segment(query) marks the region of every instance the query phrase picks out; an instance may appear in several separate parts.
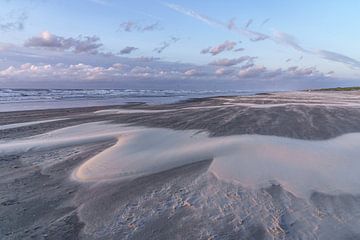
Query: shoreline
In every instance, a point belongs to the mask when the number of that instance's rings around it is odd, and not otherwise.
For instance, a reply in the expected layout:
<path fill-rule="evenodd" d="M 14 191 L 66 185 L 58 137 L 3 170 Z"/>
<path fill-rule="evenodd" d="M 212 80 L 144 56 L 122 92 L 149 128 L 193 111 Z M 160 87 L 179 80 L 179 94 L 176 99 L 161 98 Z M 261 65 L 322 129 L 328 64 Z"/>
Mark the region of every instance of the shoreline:
<path fill-rule="evenodd" d="M 78 124 L 97 121 L 108 121 L 114 123 L 128 124 L 151 127 L 160 127 L 181 130 L 204 130 L 209 132 L 211 136 L 222 136 L 242 134 L 250 134 L 271 135 L 301 139 L 309 139 L 316 140 L 327 139 L 348 133 L 360 131 L 360 126 L 357 121 L 360 117 L 360 91 L 339 93 L 327 92 L 291 92 L 275 93 L 268 95 L 260 95 L 225 97 L 210 97 L 167 104 L 158 105 L 136 104 L 94 107 L 36 110 L 0 113 L 0 125 L 38 121 L 51 120 L 58 118 L 66 118 L 65 120 L 35 124 L 12 129 L 0 130 L 0 139 L 5 139 L 23 137 L 39 134 L 44 132 Z"/>
<path fill-rule="evenodd" d="M 181 90 L 138 90 L 116 89 L 91 90 L 87 89 L 29 89 L 0 89 L 0 111 L 4 112 L 13 111 L 33 110 L 42 109 L 54 109 L 65 108 L 69 106 L 76 107 L 87 107 L 125 105 L 135 103 L 145 103 L 149 105 L 155 105 L 175 103 L 186 100 L 191 99 L 219 96 L 248 95 L 256 94 L 259 91 L 249 91 L 245 90 L 241 91 L 234 91 L 196 90 L 191 91 Z"/>

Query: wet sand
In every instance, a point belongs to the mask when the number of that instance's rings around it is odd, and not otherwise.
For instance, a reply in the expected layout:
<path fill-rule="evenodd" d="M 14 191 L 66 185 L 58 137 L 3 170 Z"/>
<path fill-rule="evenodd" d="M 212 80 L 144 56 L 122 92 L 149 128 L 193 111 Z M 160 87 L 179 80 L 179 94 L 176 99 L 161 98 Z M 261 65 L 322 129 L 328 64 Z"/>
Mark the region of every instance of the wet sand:
<path fill-rule="evenodd" d="M 360 238 L 360 196 L 356 189 L 357 156 L 360 145 L 356 134 L 360 131 L 360 91 L 348 92 L 295 92 L 239 97 L 223 97 L 199 99 L 172 104 L 153 106 L 138 104 L 115 106 L 0 113 L 0 239 L 9 239 L 356 239 Z M 259 160 L 252 155 L 254 151 L 262 155 L 260 165 L 253 164 Z M 247 184 L 259 178 L 265 180 L 267 184 Z M 136 138 L 125 142 L 133 145 L 118 143 L 127 136 Z M 119 164 L 111 165 L 103 159 L 115 161 L 121 156 Z M 275 145 L 286 151 L 285 155 L 275 149 Z M 268 170 L 272 169 L 265 179 L 264 169 Z M 252 148 L 245 144 L 253 140 Z M 274 144 L 274 138 L 280 141 L 279 145 Z M 126 169 L 125 174 L 119 174 L 121 169 Z M 235 146 L 235 153 L 228 145 Z M 304 151 L 310 153 L 303 158 Z"/>

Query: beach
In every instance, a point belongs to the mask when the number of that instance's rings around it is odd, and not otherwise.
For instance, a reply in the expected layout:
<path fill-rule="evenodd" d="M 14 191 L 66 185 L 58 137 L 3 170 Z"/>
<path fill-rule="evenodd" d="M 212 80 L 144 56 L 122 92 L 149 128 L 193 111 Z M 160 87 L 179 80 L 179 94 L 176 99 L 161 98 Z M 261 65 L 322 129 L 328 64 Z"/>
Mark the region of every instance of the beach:
<path fill-rule="evenodd" d="M 356 239 L 360 238 L 360 178 L 358 173 L 360 166 L 360 91 L 295 91 L 241 96 L 227 96 L 207 97 L 160 104 L 132 103 L 120 105 L 0 112 L 0 239 Z"/>

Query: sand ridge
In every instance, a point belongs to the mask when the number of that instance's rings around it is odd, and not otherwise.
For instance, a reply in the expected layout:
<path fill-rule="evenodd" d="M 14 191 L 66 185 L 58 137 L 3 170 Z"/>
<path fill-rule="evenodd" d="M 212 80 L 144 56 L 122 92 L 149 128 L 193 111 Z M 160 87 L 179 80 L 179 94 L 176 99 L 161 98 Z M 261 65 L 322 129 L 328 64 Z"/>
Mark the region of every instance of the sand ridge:
<path fill-rule="evenodd" d="M 273 136 L 245 135 L 221 137 L 209 137 L 208 133 L 193 130 L 181 131 L 167 129 L 138 127 L 99 122 L 83 124 L 54 131 L 48 133 L 17 141 L 10 141 L 0 146 L 0 154 L 5 155 L 47 150 L 106 141 L 117 138 L 117 143 L 88 160 L 78 168 L 72 176 L 76 179 L 82 181 L 98 181 L 116 178 L 136 177 L 155 173 L 206 159 L 214 159 L 208 169 L 220 179 L 232 182 L 237 182 L 243 186 L 255 188 L 272 185 L 275 181 L 297 196 L 310 196 L 313 191 L 321 191 L 327 193 L 345 193 L 360 194 L 360 177 L 357 173 L 360 163 L 357 158 L 360 154 L 360 133 L 347 134 L 333 139 L 318 141 L 300 140 Z"/>

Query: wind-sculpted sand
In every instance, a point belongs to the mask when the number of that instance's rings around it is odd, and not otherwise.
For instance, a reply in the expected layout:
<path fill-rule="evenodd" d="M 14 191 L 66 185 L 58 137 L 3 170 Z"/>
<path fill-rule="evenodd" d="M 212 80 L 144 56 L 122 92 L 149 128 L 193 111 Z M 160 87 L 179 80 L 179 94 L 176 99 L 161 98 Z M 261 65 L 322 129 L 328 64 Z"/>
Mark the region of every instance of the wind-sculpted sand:
<path fill-rule="evenodd" d="M 0 142 L 0 175 L 1 179 L 0 232 L 2 239 L 46 238 L 51 239 L 270 239 L 360 239 L 360 231 L 360 110 L 358 93 L 312 93 L 297 92 L 245 97 L 213 98 L 160 106 L 135 105 L 123 108 L 84 110 L 79 115 L 51 114 L 52 118 L 66 117 L 68 119 L 34 119 L 30 112 L 32 122 L 16 125 L 0 130 L 4 137 Z"/>
<path fill-rule="evenodd" d="M 360 154 L 360 133 L 347 134 L 330 140 L 310 141 L 271 136 L 247 135 L 220 137 L 210 138 L 207 133 L 190 130 L 186 131 L 178 131 L 167 129 L 132 127 L 110 124 L 102 122 L 83 124 L 54 131 L 25 140 L 10 142 L 1 146 L 0 151 L 2 155 L 16 154 L 31 151 L 41 151 L 72 146 L 79 146 L 90 143 L 102 142 L 113 139 L 117 140 L 116 144 L 89 159 L 77 168 L 72 175 L 74 179 L 81 181 L 99 181 L 148 175 L 207 159 L 213 159 L 208 171 L 220 179 L 251 188 L 267 187 L 273 184 L 279 184 L 296 196 L 304 198 L 310 196 L 313 191 L 319 191 L 329 194 L 360 194 L 360 176 L 357 171 L 360 167 L 360 162 L 357 158 Z"/>

